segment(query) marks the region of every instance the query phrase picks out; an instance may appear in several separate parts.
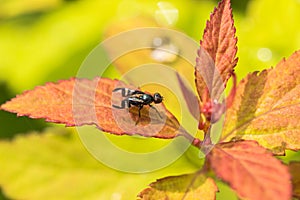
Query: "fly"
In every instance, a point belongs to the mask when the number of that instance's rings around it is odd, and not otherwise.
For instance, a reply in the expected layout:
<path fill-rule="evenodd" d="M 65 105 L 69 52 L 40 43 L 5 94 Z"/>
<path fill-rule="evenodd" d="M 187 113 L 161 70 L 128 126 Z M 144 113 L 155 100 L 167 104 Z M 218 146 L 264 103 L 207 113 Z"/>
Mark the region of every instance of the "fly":
<path fill-rule="evenodd" d="M 144 105 L 149 105 L 150 107 L 155 109 L 158 115 L 162 118 L 160 114 L 156 108 L 152 105 L 150 104 L 153 103 L 158 104 L 162 102 L 163 98 L 159 93 L 154 93 L 153 95 L 147 94 L 141 91 L 137 90 L 133 90 L 126 88 L 116 88 L 112 91 L 114 92 L 121 91 L 121 93 L 122 97 L 126 97 L 121 101 L 121 105 L 120 106 L 116 105 L 111 105 L 115 108 L 119 109 L 130 108 L 131 106 L 135 106 L 139 108 L 139 117 L 136 123 L 137 125 L 140 119 L 141 115 L 141 113 L 140 112 Z"/>

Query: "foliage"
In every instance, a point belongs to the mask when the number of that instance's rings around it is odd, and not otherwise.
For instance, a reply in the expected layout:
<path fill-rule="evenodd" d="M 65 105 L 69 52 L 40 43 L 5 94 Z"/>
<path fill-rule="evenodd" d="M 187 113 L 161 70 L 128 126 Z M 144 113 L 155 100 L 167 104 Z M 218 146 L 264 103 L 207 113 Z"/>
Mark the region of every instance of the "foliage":
<path fill-rule="evenodd" d="M 123 199 L 134 199 L 139 192 L 151 181 L 166 174 L 171 175 L 178 173 L 178 168 L 187 173 L 197 169 L 193 165 L 188 163 L 185 157 L 182 157 L 166 169 L 141 176 L 137 174 L 120 173 L 103 165 L 96 160 L 86 151 L 75 131 L 70 128 L 66 129 L 56 128 L 47 128 L 41 135 L 39 132 L 31 132 L 24 136 L 16 136 L 13 141 L 0 141 L 1 162 L 0 181 L 4 194 L 13 199 L 111 199 L 119 197 Z"/>
<path fill-rule="evenodd" d="M 222 0 L 212 14 L 206 26 L 203 37 L 200 43 L 195 71 L 196 86 L 201 115 L 198 128 L 203 131 L 206 137 L 210 139 L 210 126 L 220 119 L 221 115 L 226 110 L 224 127 L 220 141 L 206 157 L 206 161 L 200 170 L 193 174 L 168 177 L 157 180 L 139 194 L 140 199 L 176 199 L 181 198 L 192 199 L 196 198 L 215 199 L 216 186 L 214 180 L 210 176 L 212 172 L 232 187 L 240 198 L 251 199 L 289 199 L 293 196 L 299 197 L 297 173 L 299 168 L 298 163 L 289 165 L 290 174 L 287 167 L 272 155 L 284 155 L 286 150 L 298 151 L 300 143 L 300 130 L 299 123 L 300 109 L 299 105 L 300 93 L 300 81 L 299 77 L 300 67 L 300 59 L 299 50 L 287 59 L 283 59 L 276 67 L 265 70 L 248 74 L 239 84 L 235 85 L 236 79 L 234 68 L 237 63 L 236 55 L 237 51 L 235 29 L 233 22 L 230 0 Z M 157 123 L 146 126 L 149 121 L 149 108 L 142 109 L 141 122 L 137 127 L 133 122 L 138 118 L 137 109 L 130 109 L 131 121 L 127 113 L 121 112 L 117 114 L 124 125 L 125 129 L 119 129 L 113 118 L 113 111 L 111 107 L 111 102 L 119 99 L 112 98 L 112 92 L 118 81 L 106 78 L 96 78 L 92 80 L 74 78 L 40 86 L 30 91 L 25 92 L 1 106 L 2 110 L 16 113 L 20 116 L 28 116 L 32 118 L 43 118 L 51 122 L 62 123 L 68 126 L 94 125 L 101 130 L 118 135 L 129 135 L 137 134 L 147 137 L 166 139 L 178 137 L 184 137 L 200 150 L 202 145 L 214 145 L 210 140 L 203 141 L 190 135 L 182 128 L 173 114 L 163 106 L 159 111 L 165 113 L 166 123 L 158 134 L 152 134 L 157 128 L 160 118 L 156 118 Z M 221 84 L 225 88 L 230 77 L 235 81 L 227 100 L 227 104 L 218 101 L 223 89 L 219 90 Z M 211 62 L 215 63 L 223 83 L 214 81 L 215 72 L 208 69 Z M 17 198 L 38 198 L 21 192 Z M 207 60 L 206 52 L 211 56 L 212 60 Z M 90 115 L 95 109 L 96 117 Z M 76 89 L 85 92 L 76 94 Z M 215 109 L 221 110 L 215 116 Z M 132 87 L 122 83 L 123 87 Z M 293 187 L 290 181 L 292 175 Z M 95 95 L 95 99 L 89 98 Z"/>

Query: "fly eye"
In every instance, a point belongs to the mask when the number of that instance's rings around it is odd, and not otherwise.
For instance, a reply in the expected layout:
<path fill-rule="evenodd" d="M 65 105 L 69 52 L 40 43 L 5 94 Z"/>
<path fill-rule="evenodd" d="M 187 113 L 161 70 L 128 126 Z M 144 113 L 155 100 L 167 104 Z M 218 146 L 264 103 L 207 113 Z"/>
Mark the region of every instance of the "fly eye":
<path fill-rule="evenodd" d="M 155 93 L 154 96 L 154 103 L 156 103 L 157 104 L 162 102 L 163 98 L 159 93 Z"/>

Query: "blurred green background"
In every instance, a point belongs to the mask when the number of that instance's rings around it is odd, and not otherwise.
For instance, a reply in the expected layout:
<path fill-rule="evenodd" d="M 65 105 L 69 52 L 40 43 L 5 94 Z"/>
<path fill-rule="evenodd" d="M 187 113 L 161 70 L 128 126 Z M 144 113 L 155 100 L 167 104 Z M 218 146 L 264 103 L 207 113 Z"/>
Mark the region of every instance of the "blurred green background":
<path fill-rule="evenodd" d="M 164 27 L 164 22 L 159 20 L 155 14 L 158 9 L 158 1 L 112 0 L 108 1 L 84 0 L 0 0 L 0 105 L 25 90 L 29 90 L 38 85 L 75 76 L 84 59 L 95 46 L 105 39 L 107 33 L 117 33 L 120 29 L 111 27 L 125 26 L 123 22 L 130 23 L 129 28 L 139 27 L 149 25 L 141 20 L 141 16 Z M 72 128 L 66 129 L 59 125 L 46 123 L 42 120 L 34 120 L 23 117 L 17 118 L 15 114 L 0 111 L 0 171 L 1 199 L 52 199 L 54 193 L 60 199 L 131 199 L 150 182 L 165 176 L 195 171 L 198 165 L 188 161 L 188 154 L 166 169 L 145 175 L 124 174 L 110 169 L 100 164 L 91 157 L 81 145 Z M 300 47 L 300 0 L 233 0 L 232 4 L 238 40 L 238 54 L 239 60 L 236 70 L 239 80 L 249 72 L 271 67 L 276 65 L 283 57 L 287 57 Z M 168 27 L 181 31 L 197 41 L 201 39 L 206 21 L 218 1 L 208 0 L 165 1 L 170 3 L 174 9 L 178 10 L 178 19 Z M 217 199 L 236 199 L 225 185 L 219 183 L 220 192 Z M 113 77 L 118 77 L 116 70 L 112 70 L 105 75 Z M 295 153 L 289 153 L 290 159 L 300 159 Z M 154 138 L 151 142 L 158 142 Z M 129 138 L 123 137 L 123 141 Z"/>

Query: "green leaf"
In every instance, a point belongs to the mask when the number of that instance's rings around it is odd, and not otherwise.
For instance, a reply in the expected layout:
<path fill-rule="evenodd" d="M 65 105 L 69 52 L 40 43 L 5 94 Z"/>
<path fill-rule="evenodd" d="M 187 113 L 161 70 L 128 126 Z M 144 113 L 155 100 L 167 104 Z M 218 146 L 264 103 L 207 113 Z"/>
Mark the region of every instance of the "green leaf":
<path fill-rule="evenodd" d="M 155 182 L 150 184 L 150 188 L 146 189 L 139 194 L 140 198 L 144 200 L 151 200 L 164 199 L 173 200 L 182 199 L 189 200 L 194 199 L 211 200 L 215 200 L 215 194 L 218 190 L 217 186 L 212 178 L 209 178 L 202 174 L 193 173 L 195 174 L 189 174 L 185 175 L 168 177 L 160 179 Z"/>
<path fill-rule="evenodd" d="M 285 149 L 297 150 L 300 149 L 300 75 L 300 51 L 296 51 L 289 59 L 284 59 L 273 69 L 265 70 L 259 73 L 257 72 L 250 74 L 239 83 L 232 106 L 226 112 L 226 117 L 222 137 L 222 141 L 228 141 L 234 139 L 256 140 L 263 146 L 272 150 L 274 154 L 283 154 Z"/>
<path fill-rule="evenodd" d="M 299 27 L 293 24 L 297 24 L 300 18 L 300 11 L 299 13 L 300 5 L 298 0 L 278 0 L 275 4 L 273 0 L 252 0 L 248 2 L 247 9 L 245 13 L 236 12 L 235 19 L 236 19 L 235 23 L 238 31 L 239 40 L 238 44 L 239 52 L 238 50 L 239 63 L 238 74 L 240 77 L 244 77 L 251 71 L 261 71 L 267 66 L 275 66 L 282 57 L 290 55 L 297 49 L 299 49 L 300 44 L 299 37 Z M 240 13 L 240 17 L 236 16 Z M 238 1 L 231 1 L 236 2 L 238 5 Z M 280 10 L 280 12 L 275 12 Z"/>
<path fill-rule="evenodd" d="M 182 173 L 190 173 L 198 168 L 189 163 L 185 157 L 182 157 L 170 166 L 161 170 L 152 173 L 142 174 L 133 174 L 123 173 L 109 168 L 103 165 L 95 159 L 88 153 L 75 133 L 58 128 L 47 129 L 43 134 L 35 133 L 31 133 L 25 136 L 20 136 L 11 141 L 0 141 L 0 161 L 1 165 L 0 176 L 0 184 L 4 194 L 11 199 L 23 199 L 38 200 L 43 199 L 47 200 L 58 199 L 111 199 L 119 197 L 123 200 L 130 200 L 135 199 L 138 192 L 145 188 L 148 183 L 159 177 Z M 126 136 L 122 137 L 115 136 L 122 140 L 126 139 Z"/>
<path fill-rule="evenodd" d="M 37 13 L 30 13 L 33 17 L 28 19 L 25 15 L 17 17 L 13 20 L 1 21 L 0 26 L 0 50 L 1 54 L 0 67 L 0 78 L 6 81 L 14 91 L 20 91 L 31 88 L 38 84 L 44 83 L 47 79 L 49 82 L 49 76 L 53 79 L 57 80 L 75 75 L 81 63 L 93 47 L 98 44 L 106 24 L 117 12 L 116 0 L 107 2 L 91 1 L 87 2 L 75 1 L 71 3 L 65 3 L 61 2 L 61 5 L 57 7 L 39 15 L 32 15 Z M 40 5 L 33 4 L 29 1 L 25 2 L 15 1 L 10 7 L 17 6 L 14 11 L 6 11 L 12 14 L 23 9 L 28 10 L 32 9 L 37 6 L 42 6 L 42 1 Z"/>

